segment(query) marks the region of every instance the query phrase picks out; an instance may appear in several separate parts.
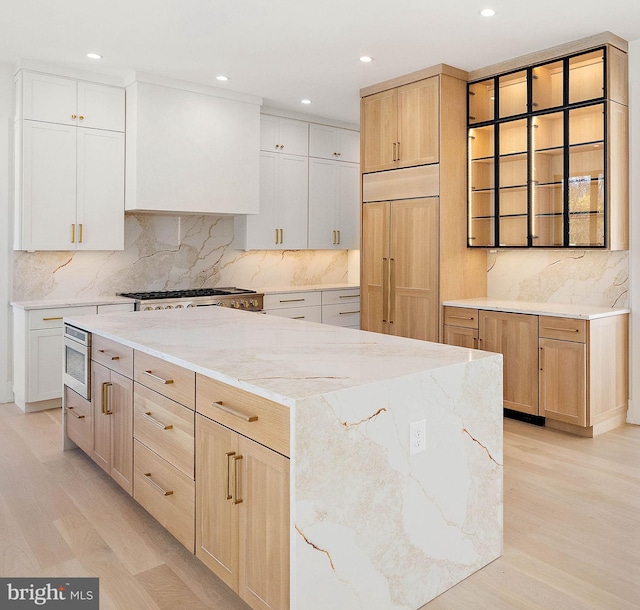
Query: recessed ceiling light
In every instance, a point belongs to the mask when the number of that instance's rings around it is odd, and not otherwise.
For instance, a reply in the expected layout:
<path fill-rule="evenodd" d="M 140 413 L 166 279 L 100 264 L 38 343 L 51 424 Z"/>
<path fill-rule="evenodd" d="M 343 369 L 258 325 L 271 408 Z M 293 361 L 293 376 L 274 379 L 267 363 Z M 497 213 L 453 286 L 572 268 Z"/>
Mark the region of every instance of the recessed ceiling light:
<path fill-rule="evenodd" d="M 373 59 L 372 57 L 364 55 L 366 56 L 360 56 L 360 61 L 364 63 L 368 63 L 372 61 Z"/>
<path fill-rule="evenodd" d="M 216 75 L 216 80 L 221 81 L 228 81 L 229 79 L 230 78 L 224 75 L 218 75 L 217 77 Z"/>
<path fill-rule="evenodd" d="M 312 103 L 310 99 L 302 99 L 301 102 L 303 104 L 307 104 L 307 105 Z"/>
<path fill-rule="evenodd" d="M 102 58 L 102 55 L 95 53 L 87 53 L 87 55 L 86 56 L 91 59 L 97 60 Z"/>
<path fill-rule="evenodd" d="M 487 8 L 480 11 L 481 16 L 486 17 L 490 17 L 495 15 L 495 10 L 488 8 Z"/>

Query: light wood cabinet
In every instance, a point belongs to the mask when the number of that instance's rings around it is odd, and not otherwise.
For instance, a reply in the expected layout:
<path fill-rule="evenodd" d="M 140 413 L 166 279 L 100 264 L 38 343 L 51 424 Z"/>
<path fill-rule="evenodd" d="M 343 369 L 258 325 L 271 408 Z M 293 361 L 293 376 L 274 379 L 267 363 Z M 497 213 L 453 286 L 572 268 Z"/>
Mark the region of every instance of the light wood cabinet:
<path fill-rule="evenodd" d="M 361 110 L 362 155 L 361 161 L 363 173 L 435 163 L 439 162 L 439 79 L 435 76 L 397 87 L 362 97 Z"/>
<path fill-rule="evenodd" d="M 362 302 L 361 321 L 363 329 L 412 338 L 434 341 L 438 340 L 439 303 L 438 298 L 438 198 L 420 198 L 403 200 L 365 203 L 363 207 L 362 274 Z"/>
<path fill-rule="evenodd" d="M 133 381 L 126 377 L 96 362 L 92 362 L 91 381 L 94 432 L 93 437 L 92 459 L 124 489 L 131 495 L 133 491 Z"/>
<path fill-rule="evenodd" d="M 91 455 L 93 444 L 93 411 L 91 401 L 85 399 L 69 388 L 65 386 L 64 391 L 65 425 L 67 437 L 88 455 Z"/>

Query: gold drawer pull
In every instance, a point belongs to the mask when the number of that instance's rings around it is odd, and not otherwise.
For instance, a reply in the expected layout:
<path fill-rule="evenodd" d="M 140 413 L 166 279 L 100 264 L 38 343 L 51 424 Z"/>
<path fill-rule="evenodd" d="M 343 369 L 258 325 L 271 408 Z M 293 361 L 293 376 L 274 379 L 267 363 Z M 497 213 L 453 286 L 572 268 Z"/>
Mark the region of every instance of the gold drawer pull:
<path fill-rule="evenodd" d="M 297 299 L 280 300 L 279 302 L 282 303 L 303 302 L 307 299 L 304 298 L 299 298 Z"/>
<path fill-rule="evenodd" d="M 250 416 L 240 412 L 235 409 L 228 406 L 224 405 L 222 401 L 216 401 L 212 404 L 216 407 L 229 414 L 233 416 L 241 419 L 247 422 L 254 422 L 258 420 L 258 416 Z"/>
<path fill-rule="evenodd" d="M 305 319 L 306 316 L 296 316 L 291 319 L 297 320 L 300 320 Z"/>
<path fill-rule="evenodd" d="M 42 320 L 45 321 L 54 321 L 61 320 L 64 318 L 61 316 L 57 317 L 43 317 Z"/>
<path fill-rule="evenodd" d="M 355 294 L 357 295 L 339 295 L 339 298 L 359 298 L 360 296 L 360 294 Z"/>
<path fill-rule="evenodd" d="M 239 481 L 239 476 L 238 461 L 243 459 L 243 455 L 235 455 L 231 457 L 234 467 L 234 491 L 233 504 L 235 505 L 239 504 L 243 502 L 242 498 L 239 497 L 239 490 L 240 486 Z"/>
<path fill-rule="evenodd" d="M 339 315 L 343 315 L 358 314 L 360 313 L 360 310 L 356 310 L 358 311 L 351 311 L 343 312 L 339 312 Z"/>
<path fill-rule="evenodd" d="M 76 414 L 73 407 L 66 407 L 67 411 L 67 413 L 69 413 L 78 419 L 82 419 L 86 417 L 85 416 Z"/>
<path fill-rule="evenodd" d="M 580 332 L 580 329 L 573 328 L 569 328 L 549 327 L 543 327 L 543 329 L 548 330 L 554 331 L 571 332 Z"/>
<path fill-rule="evenodd" d="M 227 463 L 226 464 L 226 500 L 232 499 L 230 487 L 230 462 L 229 458 L 236 455 L 235 452 L 226 452 Z"/>
<path fill-rule="evenodd" d="M 167 491 L 165 490 L 159 485 L 151 479 L 151 473 L 144 473 L 145 480 L 153 487 L 163 495 L 166 496 L 173 495 L 174 491 Z"/>
<path fill-rule="evenodd" d="M 153 379 L 163 384 L 172 384 L 174 380 L 170 379 L 164 379 L 158 376 L 153 374 L 151 370 L 145 370 L 144 373 L 145 374 L 149 376 Z"/>
<path fill-rule="evenodd" d="M 452 319 L 456 319 L 472 321 L 476 318 L 472 317 L 470 317 L 455 315 L 448 314 L 446 317 Z"/>
<path fill-rule="evenodd" d="M 164 430 L 168 430 L 173 429 L 173 425 L 169 424 L 168 425 L 161 422 L 157 420 L 151 416 L 151 412 L 145 412 L 144 414 L 143 412 L 143 417 Z"/>
<path fill-rule="evenodd" d="M 108 351 L 103 349 L 98 349 L 100 350 L 96 350 L 99 352 L 110 358 L 112 361 L 121 359 L 120 358 L 120 356 L 116 355 L 111 355 Z"/>

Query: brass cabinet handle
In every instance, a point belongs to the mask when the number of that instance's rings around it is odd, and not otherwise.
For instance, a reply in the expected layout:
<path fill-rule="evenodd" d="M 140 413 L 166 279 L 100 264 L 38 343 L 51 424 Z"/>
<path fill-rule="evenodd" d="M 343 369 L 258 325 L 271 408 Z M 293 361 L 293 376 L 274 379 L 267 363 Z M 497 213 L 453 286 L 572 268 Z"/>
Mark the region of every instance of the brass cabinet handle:
<path fill-rule="evenodd" d="M 337 235 L 336 234 L 336 230 L 333 230 L 333 245 L 336 245 L 337 243 L 336 239 Z"/>
<path fill-rule="evenodd" d="M 278 244 L 279 242 L 279 230 L 277 227 L 275 230 L 275 244 Z"/>
<path fill-rule="evenodd" d="M 78 243 L 82 243 L 83 241 L 83 225 L 81 222 L 79 225 L 79 239 Z"/>
<path fill-rule="evenodd" d="M 358 295 L 339 295 L 339 298 L 359 298 L 360 296 L 360 294 L 356 294 Z"/>
<path fill-rule="evenodd" d="M 543 371 L 543 361 L 544 351 L 543 347 L 540 347 L 539 350 L 539 360 L 540 358 L 539 365 L 539 370 L 542 371 Z"/>
<path fill-rule="evenodd" d="M 395 259 L 390 257 L 389 262 L 389 318 L 389 323 L 394 324 L 395 310 Z"/>
<path fill-rule="evenodd" d="M 110 389 L 113 383 L 109 382 L 102 382 L 102 390 L 101 399 L 102 397 L 101 412 L 105 415 L 109 415 L 113 412 L 109 409 L 110 403 Z"/>
<path fill-rule="evenodd" d="M 120 358 L 120 356 L 116 355 L 111 355 L 107 350 L 103 349 L 100 349 L 96 350 L 100 353 L 101 353 L 108 357 L 113 361 L 121 359 Z"/>
<path fill-rule="evenodd" d="M 145 480 L 154 488 L 158 491 L 164 496 L 174 495 L 172 490 L 169 491 L 165 490 L 159 485 L 151 478 L 151 473 L 144 473 Z"/>
<path fill-rule="evenodd" d="M 75 224 L 72 224 L 71 227 L 71 243 L 75 243 Z"/>
<path fill-rule="evenodd" d="M 145 412 L 144 414 L 143 412 L 143 417 L 148 420 L 155 425 L 163 429 L 164 430 L 168 430 L 173 429 L 173 425 L 169 424 L 165 424 L 159 421 L 151 416 L 151 412 Z"/>
<path fill-rule="evenodd" d="M 84 120 L 85 117 L 82 115 L 81 114 L 78 118 L 80 119 L 78 120 L 82 120 L 80 121 Z"/>
<path fill-rule="evenodd" d="M 61 320 L 64 318 L 61 316 L 57 317 L 43 317 L 42 320 L 45 321 L 52 321 Z"/>
<path fill-rule="evenodd" d="M 478 347 L 478 338 L 474 337 L 473 340 L 473 349 L 477 349 Z"/>
<path fill-rule="evenodd" d="M 397 142 L 397 157 L 396 161 L 400 161 L 400 142 Z"/>
<path fill-rule="evenodd" d="M 577 333 L 581 331 L 579 329 L 571 328 L 550 327 L 549 327 L 543 327 L 543 329 L 555 331 L 570 332 L 575 332 Z"/>
<path fill-rule="evenodd" d="M 279 300 L 280 303 L 286 303 L 299 302 L 303 302 L 307 299 L 303 298 L 298 298 L 296 299 L 291 299 Z"/>
<path fill-rule="evenodd" d="M 71 117 L 74 121 L 77 117 L 77 115 L 76 114 L 72 114 Z"/>
<path fill-rule="evenodd" d="M 172 384 L 174 380 L 170 379 L 163 379 L 163 378 L 153 374 L 151 370 L 146 370 L 142 372 L 147 375 L 153 379 L 163 384 Z"/>
<path fill-rule="evenodd" d="M 281 228 L 279 229 L 280 233 L 280 244 L 283 244 L 283 229 Z"/>
<path fill-rule="evenodd" d="M 301 319 L 305 319 L 306 316 L 296 316 L 290 319 L 296 319 L 300 320 Z"/>
<path fill-rule="evenodd" d="M 337 244 L 340 245 L 341 243 L 341 241 L 340 230 L 337 230 Z"/>
<path fill-rule="evenodd" d="M 389 272 L 388 263 L 388 259 L 383 257 L 383 279 L 382 283 L 383 303 L 382 321 L 385 323 L 387 322 L 388 314 L 389 303 L 388 298 L 388 278 Z M 385 263 L 388 266 L 385 274 Z"/>
<path fill-rule="evenodd" d="M 396 142 L 393 142 L 392 145 L 392 161 L 396 161 Z"/>
<path fill-rule="evenodd" d="M 476 318 L 472 317 L 469 317 L 457 315 L 448 314 L 446 317 L 450 319 L 456 319 L 472 321 Z"/>
<path fill-rule="evenodd" d="M 231 407 L 224 405 L 222 401 L 215 401 L 212 405 L 229 414 L 233 416 L 241 419 L 247 422 L 253 422 L 258 421 L 258 416 L 252 415 L 247 415 Z"/>
<path fill-rule="evenodd" d="M 231 457 L 234 467 L 234 493 L 233 504 L 235 505 L 239 504 L 243 502 L 242 498 L 239 497 L 239 476 L 238 461 L 243 459 L 243 456 L 239 455 L 235 455 Z"/>
<path fill-rule="evenodd" d="M 358 314 L 360 313 L 360 310 L 355 310 L 357 311 L 353 311 L 339 312 L 339 315 L 343 315 Z"/>
<path fill-rule="evenodd" d="M 226 465 L 226 500 L 232 499 L 230 488 L 230 460 L 229 458 L 236 455 L 235 452 L 226 452 L 226 456 L 227 460 Z"/>
<path fill-rule="evenodd" d="M 68 407 L 70 406 L 66 407 L 67 413 L 69 413 L 78 419 L 82 419 L 86 417 L 85 416 L 76 414 L 74 410 L 74 407 Z"/>

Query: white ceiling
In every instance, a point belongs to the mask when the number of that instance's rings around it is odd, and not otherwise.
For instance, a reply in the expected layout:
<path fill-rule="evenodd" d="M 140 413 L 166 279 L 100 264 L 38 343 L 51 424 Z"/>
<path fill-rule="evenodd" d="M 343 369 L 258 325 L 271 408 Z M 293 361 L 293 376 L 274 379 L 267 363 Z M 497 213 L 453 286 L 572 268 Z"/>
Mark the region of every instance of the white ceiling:
<path fill-rule="evenodd" d="M 214 76 L 223 73 L 231 78 L 223 87 L 263 97 L 267 105 L 357 124 L 359 113 L 359 88 L 442 62 L 468 71 L 607 30 L 629 41 L 640 39 L 640 4 L 639 0 L 325 0 L 0 0 L 0 63 L 14 64 L 20 59 L 41 61 L 71 68 L 88 69 L 123 77 L 135 70 L 220 87 Z M 489 19 L 481 17 L 478 12 L 489 5 L 497 14 Z M 88 51 L 104 55 L 98 63 L 85 58 Z M 358 60 L 365 53 L 375 59 L 368 65 Z M 299 104 L 302 97 L 312 99 L 310 107 Z"/>

